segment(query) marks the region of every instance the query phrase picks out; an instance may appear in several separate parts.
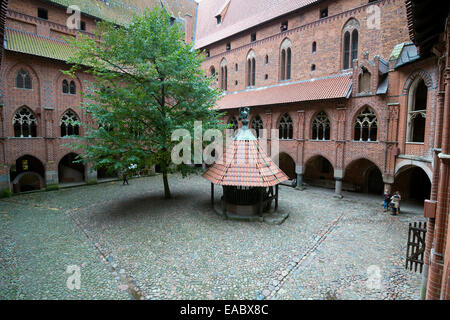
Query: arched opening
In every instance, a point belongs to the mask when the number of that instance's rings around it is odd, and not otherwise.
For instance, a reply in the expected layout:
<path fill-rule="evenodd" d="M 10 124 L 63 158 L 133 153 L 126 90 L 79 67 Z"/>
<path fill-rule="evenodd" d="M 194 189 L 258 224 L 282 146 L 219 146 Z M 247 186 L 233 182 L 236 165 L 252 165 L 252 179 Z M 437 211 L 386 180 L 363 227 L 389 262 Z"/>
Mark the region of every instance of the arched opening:
<path fill-rule="evenodd" d="M 399 191 L 401 195 L 404 200 L 408 199 L 419 202 L 422 204 L 424 200 L 430 198 L 431 188 L 431 182 L 428 176 L 425 171 L 421 168 L 417 166 L 412 165 L 408 165 L 401 168 L 396 174 L 394 183 L 392 187 L 392 191 Z"/>
<path fill-rule="evenodd" d="M 69 153 L 63 157 L 60 161 L 58 165 L 58 173 L 59 183 L 64 183 L 83 182 L 85 179 L 85 166 L 81 162 L 77 162 L 77 154 L 73 153 Z"/>
<path fill-rule="evenodd" d="M 367 193 L 376 194 L 382 195 L 384 189 L 384 184 L 381 172 L 375 163 L 367 159 L 359 159 L 350 163 L 346 168 L 344 177 L 343 182 L 343 190 Z"/>
<path fill-rule="evenodd" d="M 357 59 L 358 53 L 358 31 L 360 26 L 358 21 L 352 17 L 344 26 L 343 31 L 343 50 L 342 54 L 343 60 L 343 68 L 346 69 L 351 68 L 353 59 Z"/>
<path fill-rule="evenodd" d="M 291 180 L 296 178 L 295 167 L 295 161 L 286 153 L 280 153 L 279 158 L 279 166 L 280 168 L 289 178 Z"/>
<path fill-rule="evenodd" d="M 39 159 L 29 155 L 24 155 L 16 160 L 15 164 L 10 168 L 10 179 L 12 182 L 12 188 L 14 193 L 30 191 L 34 190 L 38 190 L 44 187 L 45 170 L 44 166 Z"/>
<path fill-rule="evenodd" d="M 423 143 L 425 140 L 425 127 L 426 123 L 427 103 L 427 99 L 428 89 L 423 79 L 418 77 L 412 84 L 410 88 L 408 100 L 408 121 L 407 134 L 408 142 L 414 142 Z"/>
<path fill-rule="evenodd" d="M 294 138 L 293 137 L 293 123 L 291 118 L 289 114 L 287 113 L 281 117 L 279 124 L 279 139 L 285 140 Z"/>
<path fill-rule="evenodd" d="M 371 76 L 369 71 L 364 67 L 363 66 L 359 75 L 359 93 L 368 93 L 370 92 L 370 88 Z"/>
<path fill-rule="evenodd" d="M 263 122 L 260 116 L 258 115 L 256 115 L 252 120 L 251 124 L 251 128 L 253 132 L 253 133 L 257 138 L 261 138 L 262 137 L 263 123 Z"/>
<path fill-rule="evenodd" d="M 304 182 L 310 185 L 328 188 L 335 188 L 334 175 L 334 169 L 331 163 L 324 157 L 319 155 L 311 158 L 306 162 L 303 176 Z"/>

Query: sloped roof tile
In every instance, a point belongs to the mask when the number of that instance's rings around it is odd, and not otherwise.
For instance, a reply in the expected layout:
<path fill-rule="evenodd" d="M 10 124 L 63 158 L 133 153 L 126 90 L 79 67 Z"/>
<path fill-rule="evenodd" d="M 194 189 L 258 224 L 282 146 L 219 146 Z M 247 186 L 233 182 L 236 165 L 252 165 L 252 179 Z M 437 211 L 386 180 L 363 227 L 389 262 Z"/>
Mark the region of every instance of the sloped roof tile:
<path fill-rule="evenodd" d="M 226 94 L 217 103 L 217 109 L 226 109 L 247 106 L 255 106 L 279 104 L 306 101 L 320 100 L 340 98 L 347 98 L 351 91 L 352 73 L 345 73 L 321 78 L 294 82 L 262 88 L 253 89 Z"/>
<path fill-rule="evenodd" d="M 5 28 L 6 39 L 4 44 L 4 48 L 11 51 L 34 55 L 58 60 L 65 61 L 72 55 L 73 49 L 64 41 L 57 39 L 46 37 L 28 32 L 10 28 Z"/>
<path fill-rule="evenodd" d="M 320 0 L 231 0 L 229 4 L 225 15 L 218 26 L 215 17 L 224 5 L 224 0 L 202 0 L 198 6 L 197 25 L 195 47 L 200 48 L 265 22 L 318 2 Z"/>
<path fill-rule="evenodd" d="M 234 139 L 226 148 L 225 152 L 222 157 L 211 166 L 203 175 L 204 178 L 215 184 L 230 186 L 267 187 L 276 185 L 289 179 L 284 173 L 264 151 L 259 144 L 257 139 L 255 138 L 250 140 Z M 241 128 L 237 135 L 241 135 L 247 136 L 252 133 L 246 128 Z"/>

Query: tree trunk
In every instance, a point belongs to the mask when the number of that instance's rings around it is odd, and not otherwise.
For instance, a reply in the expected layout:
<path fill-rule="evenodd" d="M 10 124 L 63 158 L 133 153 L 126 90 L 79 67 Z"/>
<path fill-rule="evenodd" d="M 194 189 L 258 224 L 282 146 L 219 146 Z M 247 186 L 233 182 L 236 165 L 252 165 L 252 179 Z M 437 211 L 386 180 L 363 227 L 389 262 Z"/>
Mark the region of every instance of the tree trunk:
<path fill-rule="evenodd" d="M 164 192 L 164 197 L 165 199 L 169 199 L 171 198 L 171 194 L 168 182 L 167 175 L 167 171 L 165 170 L 163 170 L 163 174 Z"/>

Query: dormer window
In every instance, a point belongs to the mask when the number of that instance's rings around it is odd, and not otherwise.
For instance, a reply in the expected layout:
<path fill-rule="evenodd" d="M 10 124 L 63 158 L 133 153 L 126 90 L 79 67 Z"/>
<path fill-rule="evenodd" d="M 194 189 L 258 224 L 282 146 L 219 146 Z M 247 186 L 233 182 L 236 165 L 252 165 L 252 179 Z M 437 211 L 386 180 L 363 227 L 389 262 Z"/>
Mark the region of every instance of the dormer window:
<path fill-rule="evenodd" d="M 328 7 L 321 9 L 320 12 L 320 19 L 327 17 L 328 17 Z"/>
<path fill-rule="evenodd" d="M 221 15 L 217 15 L 216 18 L 217 24 L 221 24 L 222 20 L 222 16 Z"/>
<path fill-rule="evenodd" d="M 288 30 L 288 21 L 286 21 L 282 23 L 280 27 L 281 32 L 285 32 L 284 31 Z"/>
<path fill-rule="evenodd" d="M 38 18 L 39 18 L 43 19 L 48 20 L 48 10 L 44 8 L 38 8 Z"/>

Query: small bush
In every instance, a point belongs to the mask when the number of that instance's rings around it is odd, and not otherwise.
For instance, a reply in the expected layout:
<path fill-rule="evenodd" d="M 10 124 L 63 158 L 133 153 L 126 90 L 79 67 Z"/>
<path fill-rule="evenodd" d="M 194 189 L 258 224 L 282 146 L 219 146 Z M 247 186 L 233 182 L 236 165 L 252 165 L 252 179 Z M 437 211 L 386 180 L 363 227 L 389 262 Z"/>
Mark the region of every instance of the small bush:
<path fill-rule="evenodd" d="M 10 189 L 2 189 L 4 190 L 0 190 L 0 198 L 4 198 L 11 197 L 12 195 L 12 193 Z"/>
<path fill-rule="evenodd" d="M 51 185 L 47 185 L 45 189 L 46 191 L 50 191 L 57 190 L 59 189 L 59 185 L 57 184 L 49 184 Z"/>

